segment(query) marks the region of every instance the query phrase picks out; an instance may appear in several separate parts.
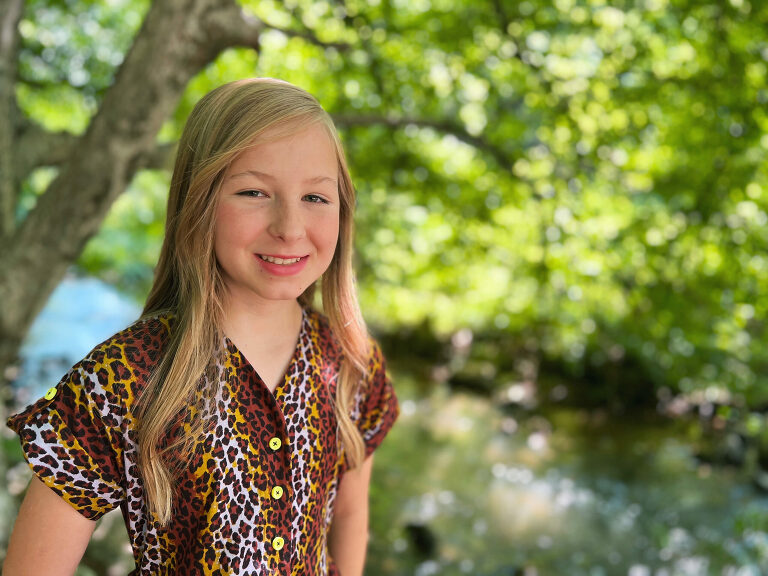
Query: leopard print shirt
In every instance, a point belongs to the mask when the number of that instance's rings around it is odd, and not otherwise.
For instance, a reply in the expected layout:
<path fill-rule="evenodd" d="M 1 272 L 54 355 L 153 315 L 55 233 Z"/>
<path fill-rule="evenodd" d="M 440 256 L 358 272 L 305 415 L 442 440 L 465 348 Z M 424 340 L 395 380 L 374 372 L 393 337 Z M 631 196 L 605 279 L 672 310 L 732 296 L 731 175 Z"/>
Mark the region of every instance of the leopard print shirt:
<path fill-rule="evenodd" d="M 340 346 L 331 333 L 326 317 L 305 309 L 297 347 L 284 378 L 272 394 L 233 343 L 225 338 L 219 391 L 209 415 L 214 421 L 197 443 L 190 465 L 178 477 L 172 522 L 164 528 L 148 514 L 138 467 L 134 408 L 148 376 L 160 358 L 173 322 L 168 316 L 143 319 L 99 345 L 39 401 L 8 420 L 8 425 L 19 435 L 25 455 L 34 473 L 85 517 L 94 520 L 120 505 L 128 531 L 137 568 L 131 574 L 171 575 L 255 574 L 274 575 L 332 575 L 338 573 L 326 547 L 338 483 L 346 468 L 339 446 L 333 400 L 341 355 Z M 398 405 L 379 346 L 372 342 L 368 371 L 350 412 L 363 436 L 368 456 L 380 444 L 398 416 Z"/>

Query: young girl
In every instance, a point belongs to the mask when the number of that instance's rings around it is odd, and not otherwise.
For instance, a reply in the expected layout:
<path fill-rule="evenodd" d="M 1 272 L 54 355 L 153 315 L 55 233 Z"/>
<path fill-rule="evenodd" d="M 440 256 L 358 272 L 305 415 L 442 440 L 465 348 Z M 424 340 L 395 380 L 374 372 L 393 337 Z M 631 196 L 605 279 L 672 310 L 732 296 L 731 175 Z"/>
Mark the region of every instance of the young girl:
<path fill-rule="evenodd" d="M 361 575 L 367 538 L 369 483 L 373 453 L 393 424 L 399 409 L 379 347 L 369 338 L 357 304 L 351 263 L 354 193 L 341 144 L 330 117 L 310 94 L 286 82 L 255 78 L 221 86 L 204 97 L 193 110 L 182 135 L 171 184 L 165 237 L 153 285 L 141 319 L 94 349 L 37 403 L 9 419 L 8 425 L 18 433 L 34 476 L 17 518 L 4 567 L 4 574 L 71 574 L 79 562 L 98 518 L 120 505 L 139 574 Z M 312 308 L 317 281 L 322 285 L 323 316 Z"/>

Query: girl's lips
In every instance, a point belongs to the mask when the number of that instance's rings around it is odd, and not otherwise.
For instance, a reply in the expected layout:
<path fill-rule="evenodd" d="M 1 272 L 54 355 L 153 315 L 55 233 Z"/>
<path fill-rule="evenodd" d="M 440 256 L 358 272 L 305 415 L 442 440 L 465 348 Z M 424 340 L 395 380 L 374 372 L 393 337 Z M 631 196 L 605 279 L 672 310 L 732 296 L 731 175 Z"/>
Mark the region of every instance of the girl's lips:
<path fill-rule="evenodd" d="M 289 276 L 297 274 L 303 270 L 308 260 L 308 256 L 278 256 L 255 254 L 256 258 L 261 267 L 271 275 L 280 276 Z"/>
<path fill-rule="evenodd" d="M 268 255 L 262 254 L 257 255 L 263 260 L 276 264 L 283 265 L 292 264 L 300 260 L 303 256 Z"/>

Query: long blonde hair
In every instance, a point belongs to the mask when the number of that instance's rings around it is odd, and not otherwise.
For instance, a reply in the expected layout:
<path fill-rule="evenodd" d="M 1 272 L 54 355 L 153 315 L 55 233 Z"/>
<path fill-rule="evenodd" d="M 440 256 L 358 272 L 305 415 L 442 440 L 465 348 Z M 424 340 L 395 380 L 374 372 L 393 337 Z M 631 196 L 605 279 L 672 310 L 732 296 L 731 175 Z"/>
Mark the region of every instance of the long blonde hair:
<path fill-rule="evenodd" d="M 350 417 L 351 404 L 367 365 L 368 335 L 357 301 L 352 264 L 354 192 L 341 142 L 331 119 L 313 96 L 296 86 L 275 79 L 261 78 L 238 81 L 220 86 L 201 99 L 189 115 L 179 146 L 169 193 L 165 237 L 152 286 L 142 317 L 171 314 L 175 319 L 166 348 L 138 403 L 138 460 L 149 509 L 163 525 L 172 518 L 175 476 L 190 460 L 194 445 L 205 429 L 204 409 L 218 392 L 219 380 L 215 366 L 223 351 L 222 306 L 224 287 L 214 252 L 214 223 L 221 178 L 232 161 L 246 149 L 265 140 L 265 131 L 270 140 L 294 134 L 317 122 L 326 127 L 337 154 L 340 204 L 339 237 L 333 259 L 321 282 L 323 308 L 344 355 L 337 381 L 335 408 L 344 456 L 353 467 L 360 464 L 364 456 L 364 441 Z M 314 283 L 298 298 L 301 306 L 311 306 L 315 291 Z M 182 434 L 171 437 L 168 432 L 187 414 Z"/>

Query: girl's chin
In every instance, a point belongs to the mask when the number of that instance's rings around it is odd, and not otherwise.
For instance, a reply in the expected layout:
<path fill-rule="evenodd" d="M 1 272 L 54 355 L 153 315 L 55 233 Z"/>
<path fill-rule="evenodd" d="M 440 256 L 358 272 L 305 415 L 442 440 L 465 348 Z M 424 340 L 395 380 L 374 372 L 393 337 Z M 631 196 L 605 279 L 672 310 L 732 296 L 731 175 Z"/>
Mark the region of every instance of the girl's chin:
<path fill-rule="evenodd" d="M 306 288 L 300 285 L 289 287 L 282 287 L 274 289 L 263 289 L 263 287 L 242 286 L 244 285 L 228 285 L 226 290 L 229 300 L 241 303 L 250 306 L 262 306 L 272 304 L 278 305 L 297 300 L 304 292 Z"/>

